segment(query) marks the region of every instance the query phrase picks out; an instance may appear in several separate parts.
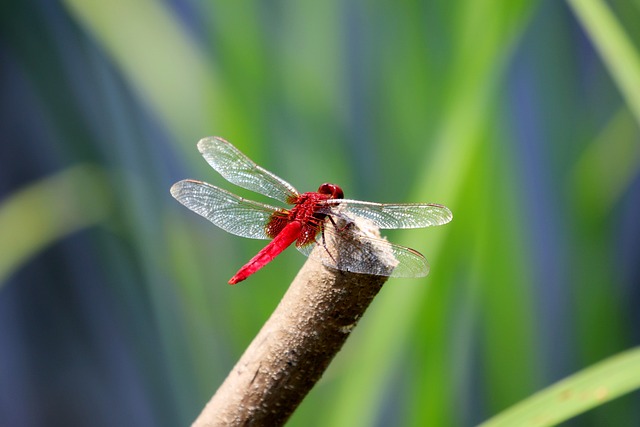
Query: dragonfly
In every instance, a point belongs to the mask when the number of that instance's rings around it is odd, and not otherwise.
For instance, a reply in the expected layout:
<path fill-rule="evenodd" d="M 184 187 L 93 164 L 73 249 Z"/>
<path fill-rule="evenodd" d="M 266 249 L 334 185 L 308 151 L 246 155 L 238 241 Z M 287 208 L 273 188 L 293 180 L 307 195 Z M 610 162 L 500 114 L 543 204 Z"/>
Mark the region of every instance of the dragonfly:
<path fill-rule="evenodd" d="M 433 203 L 387 204 L 345 199 L 343 191 L 337 184 L 324 183 L 314 192 L 299 193 L 291 184 L 255 163 L 228 141 L 216 136 L 201 139 L 196 146 L 208 164 L 230 183 L 273 199 L 289 207 L 277 207 L 244 198 L 218 187 L 199 180 L 187 179 L 175 183 L 170 190 L 173 197 L 185 206 L 227 232 L 246 238 L 272 240 L 227 282 L 233 284 L 243 281 L 266 265 L 292 244 L 303 254 L 331 268 L 347 272 L 397 277 L 423 277 L 429 273 L 429 265 L 425 257 L 416 250 L 391 243 L 368 233 L 358 232 L 358 224 L 365 224 L 380 229 L 421 228 L 446 224 L 452 220 L 452 212 L 445 206 Z M 382 263 L 378 257 L 372 255 L 372 248 L 382 248 L 393 257 L 393 263 Z"/>

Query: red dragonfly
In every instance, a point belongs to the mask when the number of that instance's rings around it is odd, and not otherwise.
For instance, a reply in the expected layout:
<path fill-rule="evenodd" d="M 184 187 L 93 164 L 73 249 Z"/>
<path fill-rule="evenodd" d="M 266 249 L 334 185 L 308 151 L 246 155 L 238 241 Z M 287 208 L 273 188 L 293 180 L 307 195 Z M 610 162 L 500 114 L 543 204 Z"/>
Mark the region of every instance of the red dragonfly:
<path fill-rule="evenodd" d="M 363 218 L 375 227 L 383 229 L 406 228 L 418 228 L 447 224 L 452 218 L 452 213 L 447 207 L 437 204 L 384 204 L 344 199 L 343 191 L 339 186 L 327 183 L 321 185 L 316 192 L 299 193 L 292 185 L 256 164 L 226 140 L 218 137 L 208 137 L 199 141 L 197 146 L 206 161 L 229 182 L 292 206 L 288 209 L 273 206 L 248 200 L 205 182 L 189 179 L 180 181 L 173 185 L 170 191 L 174 198 L 187 207 L 226 231 L 239 236 L 257 239 L 273 239 L 229 280 L 230 285 L 244 280 L 267 264 L 294 242 L 298 250 L 329 267 L 350 272 L 397 277 L 422 277 L 428 274 L 429 266 L 425 258 L 417 251 L 362 234 L 355 238 L 349 238 L 355 227 L 347 227 L 356 223 L 357 218 Z M 390 268 L 371 256 L 367 243 L 385 247 L 395 258 L 394 267 Z M 328 239 L 340 239 L 340 245 L 327 244 Z M 323 245 L 323 250 L 312 251 L 316 245 Z"/>

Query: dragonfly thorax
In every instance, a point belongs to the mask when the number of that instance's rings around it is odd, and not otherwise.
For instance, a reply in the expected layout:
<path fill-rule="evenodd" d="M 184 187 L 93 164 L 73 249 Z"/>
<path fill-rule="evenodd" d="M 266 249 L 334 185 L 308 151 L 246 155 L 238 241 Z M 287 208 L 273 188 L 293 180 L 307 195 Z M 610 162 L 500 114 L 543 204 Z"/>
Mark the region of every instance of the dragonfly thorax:
<path fill-rule="evenodd" d="M 289 220 L 296 220 L 304 222 L 309 221 L 311 226 L 316 227 L 326 216 L 326 212 L 321 212 L 324 210 L 322 202 L 331 199 L 340 199 L 345 198 L 342 189 L 337 185 L 328 183 L 324 183 L 319 188 L 317 192 L 307 192 L 300 195 L 294 202 L 295 206 L 289 211 Z"/>

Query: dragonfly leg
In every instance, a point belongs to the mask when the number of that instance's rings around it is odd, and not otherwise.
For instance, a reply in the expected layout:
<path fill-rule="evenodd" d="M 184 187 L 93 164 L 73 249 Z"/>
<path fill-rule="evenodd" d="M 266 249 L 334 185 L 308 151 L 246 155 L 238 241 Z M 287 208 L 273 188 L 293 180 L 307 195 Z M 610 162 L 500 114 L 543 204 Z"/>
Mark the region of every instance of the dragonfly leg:
<path fill-rule="evenodd" d="M 340 218 L 345 222 L 344 226 L 340 227 L 337 225 L 332 216 L 329 215 L 328 217 L 334 228 L 338 231 L 342 232 L 346 230 L 350 227 L 355 227 L 355 222 L 347 218 L 343 217 Z"/>
<path fill-rule="evenodd" d="M 322 245 L 324 249 L 332 260 L 334 264 L 338 265 L 336 260 L 330 252 L 327 247 L 325 237 L 324 229 L 324 225 L 322 222 L 320 225 L 320 232 L 322 241 Z M 335 223 L 331 217 L 329 215 L 329 218 L 335 228 L 337 229 L 337 227 Z"/>

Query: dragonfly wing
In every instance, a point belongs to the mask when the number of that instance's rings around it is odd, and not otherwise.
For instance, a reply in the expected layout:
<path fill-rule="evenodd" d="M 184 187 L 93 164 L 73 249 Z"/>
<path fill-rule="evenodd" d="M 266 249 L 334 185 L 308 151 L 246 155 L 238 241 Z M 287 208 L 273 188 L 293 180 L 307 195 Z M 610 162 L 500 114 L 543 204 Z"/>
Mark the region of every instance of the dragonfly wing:
<path fill-rule="evenodd" d="M 275 212 L 283 209 L 245 199 L 222 189 L 204 182 L 193 180 L 182 180 L 173 185 L 170 190 L 173 197 L 189 209 L 204 217 L 220 228 L 230 233 L 243 237 L 257 239 L 271 239 L 266 233 L 266 227 Z"/>
<path fill-rule="evenodd" d="M 303 254 L 331 268 L 356 273 L 408 278 L 425 277 L 429 272 L 429 265 L 425 257 L 415 250 L 388 242 L 387 240 L 370 237 L 350 227 L 343 230 L 336 230 L 330 222 L 324 222 L 324 232 L 318 233 L 315 241 L 310 244 L 297 247 Z"/>
<path fill-rule="evenodd" d="M 289 202 L 299 194 L 292 185 L 256 164 L 230 143 L 219 137 L 208 137 L 200 140 L 197 145 L 199 150 L 207 162 L 228 181 L 243 188 L 256 192 L 285 203 Z"/>
<path fill-rule="evenodd" d="M 353 218 L 354 216 L 365 218 L 373 222 L 378 228 L 385 229 L 410 228 L 420 228 L 432 226 L 442 225 L 450 222 L 453 216 L 451 211 L 447 207 L 437 204 L 385 204 L 344 199 L 331 199 L 323 203 L 336 212 L 338 216 L 342 215 Z"/>

